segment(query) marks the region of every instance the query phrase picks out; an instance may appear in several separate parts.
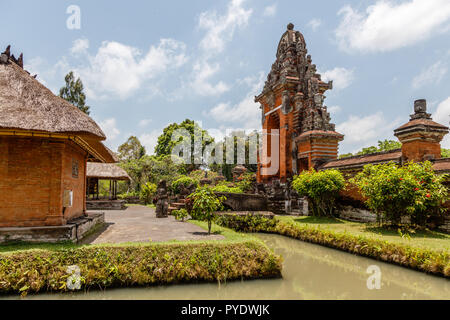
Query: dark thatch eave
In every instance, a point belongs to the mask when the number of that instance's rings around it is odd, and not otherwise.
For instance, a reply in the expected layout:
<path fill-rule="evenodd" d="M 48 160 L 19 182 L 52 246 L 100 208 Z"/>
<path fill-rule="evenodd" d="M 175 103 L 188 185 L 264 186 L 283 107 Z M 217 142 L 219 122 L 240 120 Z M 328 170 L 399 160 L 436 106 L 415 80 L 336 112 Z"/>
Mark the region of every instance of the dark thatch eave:
<path fill-rule="evenodd" d="M 31 76 L 19 66 L 10 60 L 7 64 L 0 64 L 0 129 L 16 129 L 21 130 L 68 134 L 95 138 L 99 140 L 105 140 L 105 135 L 93 119 L 65 100 L 55 95 L 48 89 Z"/>

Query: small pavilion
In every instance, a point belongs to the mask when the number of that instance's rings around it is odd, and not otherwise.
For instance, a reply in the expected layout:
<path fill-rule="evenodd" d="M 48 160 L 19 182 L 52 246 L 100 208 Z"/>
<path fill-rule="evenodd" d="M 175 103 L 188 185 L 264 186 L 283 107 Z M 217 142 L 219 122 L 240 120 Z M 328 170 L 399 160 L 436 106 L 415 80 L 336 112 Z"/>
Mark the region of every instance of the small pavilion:
<path fill-rule="evenodd" d="M 109 163 L 95 163 L 91 162 L 87 164 L 87 183 L 86 194 L 87 200 L 100 200 L 99 191 L 99 180 L 109 180 L 109 200 L 117 200 L 117 187 L 118 181 L 131 181 L 131 179 L 125 170 L 115 164 Z"/>

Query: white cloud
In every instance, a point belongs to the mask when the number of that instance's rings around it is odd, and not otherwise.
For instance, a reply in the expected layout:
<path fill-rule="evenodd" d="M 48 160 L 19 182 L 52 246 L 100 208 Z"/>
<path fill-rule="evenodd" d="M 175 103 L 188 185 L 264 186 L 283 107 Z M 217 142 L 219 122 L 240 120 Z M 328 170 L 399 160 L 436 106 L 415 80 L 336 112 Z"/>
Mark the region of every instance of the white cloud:
<path fill-rule="evenodd" d="M 273 4 L 265 7 L 263 12 L 263 16 L 270 17 L 275 15 L 277 11 L 277 4 L 275 3 Z"/>
<path fill-rule="evenodd" d="M 230 89 L 229 85 L 221 81 L 214 84 L 210 84 L 210 79 L 220 70 L 219 64 L 212 65 L 206 61 L 200 61 L 195 63 L 193 68 L 194 76 L 193 80 L 191 84 L 192 88 L 199 94 L 205 96 L 215 95 L 219 95 L 229 90 Z"/>
<path fill-rule="evenodd" d="M 416 89 L 426 85 L 433 84 L 438 84 L 446 74 L 448 70 L 446 64 L 441 61 L 437 61 L 437 62 L 427 68 L 422 70 L 420 74 L 413 78 L 412 82 L 412 86 Z"/>
<path fill-rule="evenodd" d="M 154 154 L 154 150 L 157 144 L 158 138 L 162 133 L 162 130 L 154 130 L 149 133 L 146 133 L 139 136 L 139 139 L 142 144 L 145 148 L 146 149 L 146 153 L 150 155 Z"/>
<path fill-rule="evenodd" d="M 441 124 L 448 126 L 450 125 L 450 97 L 448 97 L 448 98 L 439 104 L 435 112 L 432 116 L 433 120 Z M 450 148 L 450 134 L 447 134 L 444 138 L 441 144 L 442 148 Z"/>
<path fill-rule="evenodd" d="M 308 22 L 308 26 L 310 26 L 314 32 L 321 24 L 322 23 L 320 19 L 315 18 L 313 19 Z"/>
<path fill-rule="evenodd" d="M 401 124 L 401 118 L 390 122 L 385 118 L 382 112 L 378 112 L 374 114 L 366 116 L 362 116 L 350 115 L 346 121 L 337 125 L 335 130 L 345 135 L 344 141 L 340 143 L 341 153 L 352 152 L 358 152 L 361 148 L 370 146 L 376 144 L 378 140 L 393 139 L 393 130 Z"/>
<path fill-rule="evenodd" d="M 321 73 L 322 77 L 322 80 L 326 82 L 332 80 L 333 82 L 333 88 L 337 91 L 341 90 L 348 87 L 353 81 L 354 79 L 354 72 L 355 71 L 340 67 L 336 67 L 336 68 L 329 70 L 326 71 Z"/>
<path fill-rule="evenodd" d="M 201 13 L 199 18 L 198 27 L 206 32 L 199 45 L 201 52 L 196 62 L 194 63 L 189 88 L 198 94 L 205 96 L 215 95 L 219 95 L 229 90 L 230 86 L 222 81 L 211 83 L 220 70 L 220 63 L 216 63 L 212 62 L 213 58 L 224 50 L 227 43 L 231 41 L 237 29 L 247 26 L 250 17 L 252 13 L 252 9 L 246 9 L 242 6 L 245 0 L 231 0 L 228 5 L 227 10 L 224 14 L 220 15 L 215 11 L 206 11 Z"/>
<path fill-rule="evenodd" d="M 332 106 L 327 108 L 328 112 L 334 114 L 338 113 L 343 109 L 339 106 Z"/>
<path fill-rule="evenodd" d="M 151 123 L 152 121 L 152 119 L 144 119 L 140 120 L 138 124 L 140 127 L 144 127 Z"/>
<path fill-rule="evenodd" d="M 231 0 L 228 6 L 226 14 L 222 15 L 218 15 L 216 11 L 208 11 L 200 13 L 199 24 L 199 28 L 206 30 L 206 34 L 200 43 L 200 47 L 207 52 L 213 51 L 211 52 L 219 53 L 223 51 L 226 42 L 231 41 L 235 31 L 238 28 L 246 26 L 252 13 L 252 9 L 245 10 L 242 6 L 245 0 Z"/>
<path fill-rule="evenodd" d="M 92 98 L 107 98 L 113 96 L 117 96 L 122 99 L 127 98 L 142 86 L 144 82 L 151 79 L 155 79 L 163 74 L 170 69 L 177 68 L 184 64 L 187 60 L 185 53 L 186 47 L 184 43 L 171 39 L 161 39 L 157 46 L 151 46 L 147 53 L 143 56 L 139 49 L 117 42 L 104 41 L 95 56 L 89 56 L 89 65 L 79 69 L 75 69 L 75 72 L 80 75 L 84 82 L 88 95 Z"/>
<path fill-rule="evenodd" d="M 260 71 L 259 75 L 254 77 L 251 83 L 248 77 L 244 80 L 251 86 L 250 91 L 241 101 L 234 105 L 228 102 L 220 103 L 209 111 L 204 113 L 205 116 L 210 116 L 218 122 L 221 123 L 232 123 L 233 126 L 240 125 L 244 129 L 258 129 L 261 125 L 261 111 L 258 104 L 254 102 L 254 97 L 262 88 L 264 84 L 264 73 Z"/>
<path fill-rule="evenodd" d="M 343 17 L 335 32 L 340 48 L 345 51 L 378 52 L 385 52 L 412 45 L 428 38 L 435 34 L 443 31 L 441 30 L 450 19 L 450 1 L 446 0 L 420 0 L 404 1 L 400 3 L 386 0 L 381 0 L 367 7 L 366 11 L 362 13 L 348 5 L 342 8 L 337 14 Z"/>
<path fill-rule="evenodd" d="M 116 119 L 114 118 L 109 118 L 99 122 L 99 124 L 102 130 L 105 134 L 107 138 L 108 143 L 109 142 L 116 139 L 119 136 L 120 132 L 117 128 Z"/>
<path fill-rule="evenodd" d="M 73 44 L 71 50 L 70 48 L 71 53 L 75 55 L 78 54 L 86 53 L 88 48 L 89 48 L 89 40 L 84 38 L 82 39 L 77 39 L 73 41 Z"/>

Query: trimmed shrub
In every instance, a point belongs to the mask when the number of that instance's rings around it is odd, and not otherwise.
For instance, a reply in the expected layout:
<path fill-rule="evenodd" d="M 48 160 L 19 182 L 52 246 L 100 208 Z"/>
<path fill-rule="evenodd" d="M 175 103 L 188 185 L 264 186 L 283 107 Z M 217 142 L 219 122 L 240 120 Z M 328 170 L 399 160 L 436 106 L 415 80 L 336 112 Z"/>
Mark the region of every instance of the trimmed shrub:
<path fill-rule="evenodd" d="M 228 193 L 244 193 L 244 191 L 239 187 L 231 187 L 227 185 L 221 184 L 219 185 L 217 185 L 211 188 L 213 192 Z"/>
<path fill-rule="evenodd" d="M 188 211 L 186 209 L 182 208 L 182 209 L 172 211 L 172 215 L 177 219 L 175 220 L 181 220 L 183 223 L 185 219 L 186 218 L 188 217 Z"/>
<path fill-rule="evenodd" d="M 53 251 L 49 250 L 40 250 L 26 251 L 4 254 L 0 254 L 0 293 L 7 294 L 13 293 L 25 295 L 29 293 L 46 292 L 64 292 L 71 291 L 67 284 L 77 280 L 80 284 L 80 290 L 99 289 L 118 287 L 125 287 L 157 285 L 204 281 L 226 281 L 236 279 L 243 279 L 280 277 L 282 265 L 280 257 L 272 253 L 265 245 L 258 241 L 248 241 L 235 243 L 202 243 L 97 247 L 85 247 Z M 80 271 L 78 279 L 74 278 L 74 273 L 69 271 L 69 266 Z"/>
<path fill-rule="evenodd" d="M 199 184 L 197 180 L 192 178 L 188 176 L 182 176 L 173 182 L 171 186 L 172 189 L 175 194 L 179 194 L 181 191 L 181 186 L 188 187 L 191 185 L 193 185 L 197 188 Z"/>
<path fill-rule="evenodd" d="M 252 190 L 253 190 L 254 186 L 256 183 L 256 174 L 251 172 L 247 172 L 243 174 L 238 178 L 239 181 L 235 184 L 244 192 L 248 192 Z"/>
<path fill-rule="evenodd" d="M 265 232 L 268 230 L 270 230 L 276 226 L 277 222 L 275 218 L 270 219 L 260 215 L 255 214 L 240 215 L 234 214 L 222 213 L 217 216 L 215 223 L 221 226 L 225 227 L 241 232 Z"/>
<path fill-rule="evenodd" d="M 441 215 L 444 211 L 443 204 L 447 196 L 447 190 L 442 182 L 447 177 L 443 176 L 437 176 L 432 169 L 432 164 L 428 161 L 421 163 L 417 163 L 409 162 L 401 167 L 393 163 L 374 165 L 366 165 L 362 172 L 358 173 L 351 181 L 358 186 L 363 196 L 367 198 L 366 205 L 377 214 L 379 222 L 389 222 L 395 224 L 400 224 L 402 216 L 408 216 L 413 224 L 424 226 L 428 218 Z"/>
<path fill-rule="evenodd" d="M 302 172 L 300 175 L 294 177 L 292 185 L 299 195 L 307 197 L 311 205 L 313 215 L 318 216 L 332 216 L 334 212 L 336 199 L 338 196 L 340 191 L 344 189 L 345 185 L 345 179 L 340 171 L 332 169 L 333 170 L 316 171 L 314 169 Z"/>

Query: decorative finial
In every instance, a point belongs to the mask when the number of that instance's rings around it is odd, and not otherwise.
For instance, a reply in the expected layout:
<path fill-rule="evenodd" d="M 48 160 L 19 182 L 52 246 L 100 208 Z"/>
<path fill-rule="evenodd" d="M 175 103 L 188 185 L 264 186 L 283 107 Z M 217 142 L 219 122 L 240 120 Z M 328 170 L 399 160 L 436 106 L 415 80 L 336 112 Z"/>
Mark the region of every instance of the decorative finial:
<path fill-rule="evenodd" d="M 414 112 L 417 113 L 421 113 L 426 112 L 427 107 L 426 104 L 426 99 L 419 99 L 414 101 Z"/>
<path fill-rule="evenodd" d="M 427 110 L 427 106 L 426 99 L 419 99 L 414 101 L 414 113 L 415 114 L 411 115 L 411 120 L 422 118 L 426 119 L 430 119 L 431 117 L 431 115 L 426 112 Z"/>
<path fill-rule="evenodd" d="M 294 24 L 293 23 L 289 23 L 287 26 L 288 31 L 289 30 L 293 30 L 294 28 Z"/>

